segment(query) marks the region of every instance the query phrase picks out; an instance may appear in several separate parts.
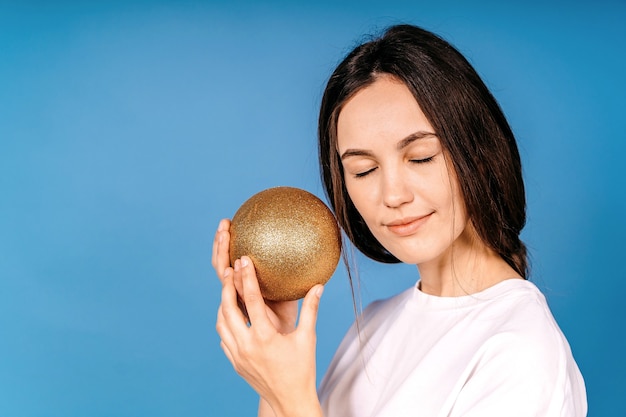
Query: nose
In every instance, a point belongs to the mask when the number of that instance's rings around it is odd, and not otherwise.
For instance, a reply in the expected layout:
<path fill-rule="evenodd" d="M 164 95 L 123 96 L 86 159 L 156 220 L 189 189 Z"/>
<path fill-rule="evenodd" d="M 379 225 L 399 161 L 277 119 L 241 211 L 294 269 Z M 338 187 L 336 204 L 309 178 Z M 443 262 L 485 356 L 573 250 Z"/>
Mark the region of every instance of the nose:
<path fill-rule="evenodd" d="M 396 208 L 412 201 L 414 197 L 413 193 L 408 183 L 407 178 L 403 175 L 401 171 L 397 171 L 393 172 L 388 172 L 383 175 L 382 194 L 383 202 L 387 207 Z"/>

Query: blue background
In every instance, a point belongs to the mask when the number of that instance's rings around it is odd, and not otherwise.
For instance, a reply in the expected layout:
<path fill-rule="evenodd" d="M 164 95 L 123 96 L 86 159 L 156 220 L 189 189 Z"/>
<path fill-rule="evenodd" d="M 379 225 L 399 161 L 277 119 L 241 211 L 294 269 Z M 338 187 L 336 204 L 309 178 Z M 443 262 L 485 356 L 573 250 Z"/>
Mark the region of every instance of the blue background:
<path fill-rule="evenodd" d="M 242 202 L 265 187 L 293 185 L 323 196 L 318 178 L 315 136 L 317 110 L 325 81 L 342 56 L 367 33 L 376 33 L 389 24 L 407 22 L 422 25 L 451 41 L 470 59 L 498 99 L 516 132 L 525 166 L 529 223 L 523 234 L 532 254 L 533 280 L 544 290 L 586 379 L 591 416 L 623 415 L 626 374 L 624 239 L 626 232 L 625 136 L 626 2 L 503 2 L 407 1 L 223 3 L 222 2 L 0 2 L 0 416 L 229 416 L 254 415 L 257 395 L 236 375 L 222 353 L 214 327 L 220 287 L 210 265 L 211 240 L 220 217 L 231 217 Z M 322 376 L 339 341 L 354 317 L 345 271 L 340 267 L 324 293 L 318 324 L 318 379 Z M 398 292 L 417 280 L 413 266 L 384 266 L 360 258 L 363 303 Z"/>

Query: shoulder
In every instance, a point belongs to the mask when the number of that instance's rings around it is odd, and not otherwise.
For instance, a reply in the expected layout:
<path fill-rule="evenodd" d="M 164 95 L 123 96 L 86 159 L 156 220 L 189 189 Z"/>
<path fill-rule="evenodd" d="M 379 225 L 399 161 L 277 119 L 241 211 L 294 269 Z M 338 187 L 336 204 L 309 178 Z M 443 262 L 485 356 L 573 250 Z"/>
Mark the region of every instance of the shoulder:
<path fill-rule="evenodd" d="M 471 392 L 497 392 L 499 398 L 506 398 L 509 404 L 516 404 L 522 415 L 560 415 L 566 409 L 565 415 L 584 415 L 586 408 L 586 398 L 584 382 L 567 341 L 555 320 L 543 295 L 534 284 L 526 281 L 513 284 L 509 292 L 503 293 L 493 311 L 502 313 L 501 317 L 494 321 L 495 328 L 474 356 L 464 391 L 460 400 L 477 399 Z M 481 404 L 486 407 L 496 406 L 498 401 Z"/>
<path fill-rule="evenodd" d="M 553 316 L 544 296 L 532 282 L 517 280 L 508 284 L 508 288 L 496 297 L 485 312 L 494 325 L 493 333 L 485 342 L 482 348 L 492 356 L 497 357 L 503 356 L 514 357 L 516 361 L 509 361 L 506 366 L 523 368 L 525 364 L 533 364 L 532 369 L 542 372 L 548 372 L 563 364 L 563 360 L 571 355 L 569 344 Z"/>
<path fill-rule="evenodd" d="M 500 321 L 500 335 L 503 340 L 513 339 L 527 348 L 535 346 L 542 348 L 549 346 L 557 347 L 567 343 L 549 307 L 545 297 L 534 283 L 528 281 L 516 280 L 509 283 L 507 291 L 503 292 L 496 302 L 495 309 L 501 313 Z"/>

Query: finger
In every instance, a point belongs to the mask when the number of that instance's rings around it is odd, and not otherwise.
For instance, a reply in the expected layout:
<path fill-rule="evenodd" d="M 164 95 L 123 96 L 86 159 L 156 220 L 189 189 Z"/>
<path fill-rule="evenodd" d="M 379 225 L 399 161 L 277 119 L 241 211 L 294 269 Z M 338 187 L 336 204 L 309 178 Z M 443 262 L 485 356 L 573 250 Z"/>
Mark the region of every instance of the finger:
<path fill-rule="evenodd" d="M 234 349 L 236 346 L 236 342 L 234 337 L 227 324 L 222 311 L 222 305 L 218 310 L 216 325 L 216 329 L 222 343 L 226 346 L 232 346 Z"/>
<path fill-rule="evenodd" d="M 235 271 L 239 267 L 241 274 L 243 289 L 243 300 L 252 326 L 262 326 L 271 325 L 271 324 L 267 315 L 266 305 L 260 290 L 253 263 L 248 256 L 243 256 L 240 261 L 236 264 Z"/>
<path fill-rule="evenodd" d="M 218 225 L 218 230 L 223 231 L 229 231 L 231 223 L 230 219 L 226 218 L 223 218 Z"/>
<path fill-rule="evenodd" d="M 241 270 L 239 270 L 235 273 L 233 278 L 234 284 L 238 294 L 243 298 L 243 294 L 244 294 L 242 278 Z"/>
<path fill-rule="evenodd" d="M 222 231 L 229 229 L 229 219 L 222 219 L 219 223 L 214 237 L 212 249 L 212 265 L 215 269 L 217 266 L 217 258 L 218 248 L 220 240 L 220 236 L 222 236 Z"/>
<path fill-rule="evenodd" d="M 224 274 L 233 274 L 233 278 L 234 284 L 237 294 L 237 303 L 244 316 L 249 324 L 248 314 L 247 313 L 246 308 L 243 301 L 243 290 L 241 278 L 241 272 L 234 273 L 234 269 L 231 267 L 226 267 Z"/>
<path fill-rule="evenodd" d="M 308 292 L 304 299 L 302 304 L 298 329 L 302 329 L 304 331 L 308 331 L 315 332 L 315 328 L 316 324 L 319 307 L 320 299 L 324 289 L 323 285 L 316 285 Z"/>
<path fill-rule="evenodd" d="M 238 305 L 238 298 L 236 290 L 233 283 L 233 273 L 231 273 L 232 269 L 228 268 L 223 279 L 221 311 L 224 318 L 225 325 L 235 334 L 236 334 L 247 329 L 248 320 L 241 311 Z"/>
<path fill-rule="evenodd" d="M 217 331 L 220 338 L 220 345 L 225 355 L 234 367 L 235 362 L 234 361 L 233 349 L 237 348 L 236 342 L 232 334 L 225 323 L 225 319 L 222 312 L 221 305 L 218 311 L 218 316 L 216 326 Z"/>
<path fill-rule="evenodd" d="M 220 273 L 227 268 L 231 266 L 230 255 L 230 235 L 229 230 L 230 222 L 226 219 L 220 223 L 222 230 L 219 231 L 218 244 L 216 255 L 216 270 Z"/>
<path fill-rule="evenodd" d="M 227 268 L 233 272 L 233 281 L 237 294 L 237 303 L 239 308 L 246 320 L 247 325 L 251 324 L 250 323 L 249 317 L 243 298 L 243 287 L 241 275 L 240 260 L 236 260 L 234 264 L 236 268 Z"/>
<path fill-rule="evenodd" d="M 227 358 L 231 363 L 233 366 L 233 368 L 235 364 L 234 359 L 234 357 L 227 345 L 223 341 L 220 342 L 220 347 L 221 347 L 224 353 Z"/>
<path fill-rule="evenodd" d="M 222 219 L 217 226 L 217 230 L 213 239 L 213 248 L 211 254 L 211 263 L 221 276 L 225 266 L 230 266 L 230 259 L 226 258 L 226 264 L 224 267 L 224 249 L 226 252 L 226 256 L 228 256 L 228 251 L 230 239 L 230 220 L 226 219 Z"/>
<path fill-rule="evenodd" d="M 212 246 L 212 252 L 211 263 L 214 269 L 216 268 L 216 261 L 217 249 L 219 242 L 219 226 L 214 236 L 214 238 Z"/>
<path fill-rule="evenodd" d="M 241 288 L 241 284 L 237 284 L 238 281 L 242 281 L 240 277 L 234 277 L 233 275 L 233 286 L 234 284 L 236 291 L 237 289 L 237 294 L 241 295 L 242 291 L 240 288 Z M 232 267 L 228 266 L 224 269 L 224 276 L 226 276 L 226 274 L 234 275 L 234 270 Z"/>

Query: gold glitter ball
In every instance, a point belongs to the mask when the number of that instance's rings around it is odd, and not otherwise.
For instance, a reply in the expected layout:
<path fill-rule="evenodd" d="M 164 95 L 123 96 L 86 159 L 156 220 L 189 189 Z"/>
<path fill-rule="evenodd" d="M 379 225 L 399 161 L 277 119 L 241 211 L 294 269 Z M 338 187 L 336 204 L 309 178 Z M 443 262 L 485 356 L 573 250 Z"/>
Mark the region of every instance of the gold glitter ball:
<path fill-rule="evenodd" d="M 296 300 L 304 297 L 310 288 L 317 284 L 325 284 L 336 270 L 341 250 L 341 238 L 337 222 L 328 207 L 316 196 L 301 189 L 289 187 L 275 187 L 260 192 L 254 195 L 243 204 L 236 213 L 231 222 L 230 256 L 232 264 L 243 255 L 249 256 L 254 264 L 261 291 L 265 299 L 276 301 Z"/>

